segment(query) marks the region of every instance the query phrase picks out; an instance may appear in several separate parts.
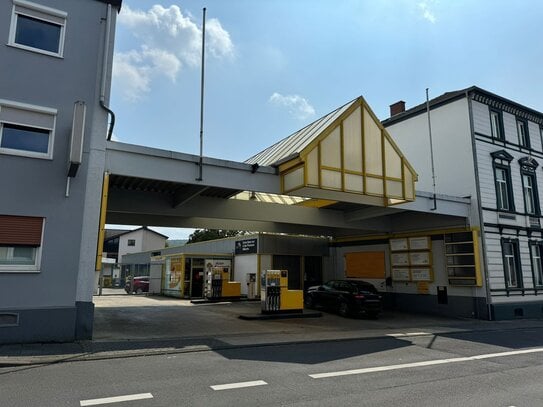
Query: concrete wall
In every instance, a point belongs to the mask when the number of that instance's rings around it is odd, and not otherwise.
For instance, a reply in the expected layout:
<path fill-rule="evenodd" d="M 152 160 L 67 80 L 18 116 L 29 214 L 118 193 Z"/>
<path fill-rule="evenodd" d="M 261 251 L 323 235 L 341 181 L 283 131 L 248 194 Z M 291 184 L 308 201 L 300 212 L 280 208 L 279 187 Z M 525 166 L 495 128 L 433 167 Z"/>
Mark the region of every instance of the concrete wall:
<path fill-rule="evenodd" d="M 68 12 L 63 59 L 7 46 L 0 47 L 0 64 L 9 75 L 0 75 L 0 99 L 58 109 L 52 160 L 22 157 L 2 154 L 0 160 L 0 186 L 3 191 L 14 191 L 3 195 L 0 201 L 0 213 L 8 215 L 37 216 L 45 218 L 40 271 L 32 274 L 0 273 L 0 286 L 4 287 L 0 300 L 0 311 L 20 312 L 19 327 L 0 328 L 0 342 L 69 341 L 77 337 L 89 337 L 92 329 L 93 311 L 92 300 L 97 231 L 105 149 L 107 114 L 98 104 L 107 5 L 99 1 L 69 0 L 41 0 L 36 3 Z M 68 152 L 74 101 L 84 101 L 87 106 L 83 158 L 83 163 L 75 178 L 71 179 L 69 197 L 65 196 Z M 0 40 L 7 43 L 12 11 L 12 1 L 2 1 L 0 5 Z M 112 29 L 111 46 L 114 38 L 114 10 Z M 111 62 L 108 68 L 109 75 L 111 71 Z"/>

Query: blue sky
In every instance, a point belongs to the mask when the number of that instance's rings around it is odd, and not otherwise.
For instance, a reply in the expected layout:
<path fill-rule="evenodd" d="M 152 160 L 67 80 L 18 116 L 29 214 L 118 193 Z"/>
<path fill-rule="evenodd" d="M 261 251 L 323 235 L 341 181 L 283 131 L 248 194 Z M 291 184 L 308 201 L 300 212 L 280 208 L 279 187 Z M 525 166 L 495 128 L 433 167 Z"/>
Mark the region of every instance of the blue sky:
<path fill-rule="evenodd" d="M 114 137 L 120 141 L 195 154 L 199 153 L 200 61 L 202 8 L 207 7 L 206 38 L 206 70 L 204 156 L 242 161 L 357 96 L 362 95 L 380 119 L 388 117 L 390 104 L 404 99 L 407 109 L 424 101 L 426 87 L 430 88 L 430 96 L 475 85 L 543 112 L 543 82 L 541 78 L 543 63 L 543 23 L 543 2 L 535 0 L 447 0 L 372 0 L 241 0 L 173 1 L 124 0 L 117 26 L 111 105 L 117 116 Z"/>

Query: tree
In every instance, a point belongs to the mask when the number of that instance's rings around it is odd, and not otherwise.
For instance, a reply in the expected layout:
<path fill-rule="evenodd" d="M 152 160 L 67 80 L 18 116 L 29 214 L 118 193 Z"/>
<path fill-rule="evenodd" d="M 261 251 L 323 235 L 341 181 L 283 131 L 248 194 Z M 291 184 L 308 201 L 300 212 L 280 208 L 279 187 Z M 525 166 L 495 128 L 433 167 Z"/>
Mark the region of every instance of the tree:
<path fill-rule="evenodd" d="M 192 243 L 213 240 L 236 236 L 241 235 L 247 233 L 244 231 L 233 230 L 213 229 L 197 229 L 190 235 L 187 243 Z"/>

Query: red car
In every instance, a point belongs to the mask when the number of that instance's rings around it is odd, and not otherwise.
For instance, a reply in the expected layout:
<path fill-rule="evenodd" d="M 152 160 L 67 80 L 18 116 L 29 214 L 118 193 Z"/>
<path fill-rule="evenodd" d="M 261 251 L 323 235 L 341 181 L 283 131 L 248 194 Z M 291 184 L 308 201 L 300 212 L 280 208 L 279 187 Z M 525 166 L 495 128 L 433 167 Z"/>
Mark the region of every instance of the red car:
<path fill-rule="evenodd" d="M 131 280 L 127 281 L 125 285 L 125 290 L 128 294 L 133 293 L 139 294 L 144 292 L 148 292 L 149 290 L 149 277 L 147 276 L 142 276 L 138 277 L 135 277 Z"/>

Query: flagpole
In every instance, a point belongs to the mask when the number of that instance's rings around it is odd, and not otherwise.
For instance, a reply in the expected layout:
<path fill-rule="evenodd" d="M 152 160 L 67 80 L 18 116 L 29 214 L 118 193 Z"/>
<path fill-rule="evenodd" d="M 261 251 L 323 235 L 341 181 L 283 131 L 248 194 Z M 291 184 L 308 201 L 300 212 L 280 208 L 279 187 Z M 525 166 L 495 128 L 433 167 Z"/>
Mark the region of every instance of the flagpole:
<path fill-rule="evenodd" d="M 198 178 L 195 179 L 198 181 L 203 181 L 203 132 L 204 110 L 204 83 L 205 61 L 205 33 L 206 13 L 206 9 L 204 6 L 203 11 L 202 38 L 202 49 L 201 72 L 201 92 L 200 115 L 200 146 L 199 169 L 199 173 Z"/>

